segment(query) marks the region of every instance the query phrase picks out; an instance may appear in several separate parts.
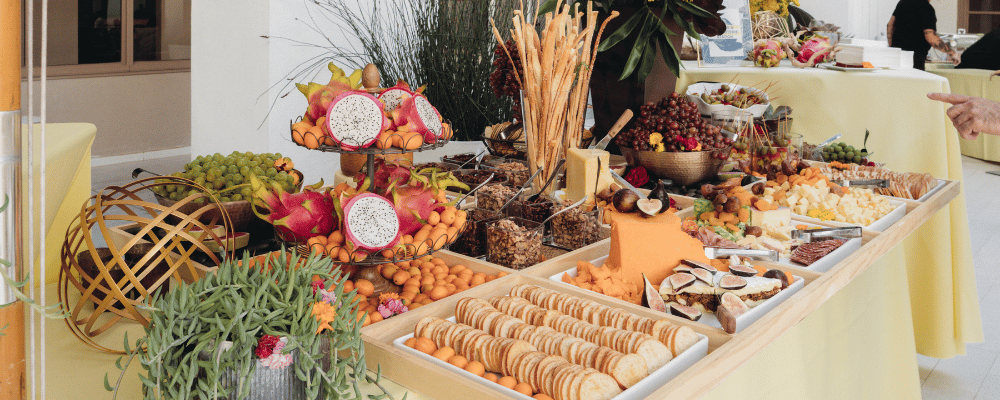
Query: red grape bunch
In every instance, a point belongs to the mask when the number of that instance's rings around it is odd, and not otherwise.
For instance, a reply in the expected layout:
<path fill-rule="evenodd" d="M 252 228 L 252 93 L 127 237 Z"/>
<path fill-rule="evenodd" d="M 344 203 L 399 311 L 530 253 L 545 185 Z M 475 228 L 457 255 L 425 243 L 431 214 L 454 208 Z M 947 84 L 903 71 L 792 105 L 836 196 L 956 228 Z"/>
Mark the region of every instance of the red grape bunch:
<path fill-rule="evenodd" d="M 496 97 L 500 98 L 505 96 L 513 98 L 513 103 L 512 112 L 516 123 L 523 119 L 521 106 L 520 85 L 516 77 L 522 75 L 521 61 L 517 47 L 512 40 L 508 40 L 505 44 L 507 51 L 498 44 L 495 48 L 494 52 L 495 58 L 492 65 L 496 68 L 490 75 L 490 85 Z M 508 58 L 508 50 L 511 54 Z M 511 57 L 514 62 L 512 66 Z"/>
<path fill-rule="evenodd" d="M 677 93 L 672 93 L 658 102 L 652 102 L 640 107 L 640 111 L 634 127 L 616 137 L 616 143 L 621 147 L 627 147 L 642 151 L 674 152 L 683 151 L 704 151 L 725 149 L 732 145 L 733 141 L 723 135 L 720 128 L 703 120 L 696 105 Z M 720 159 L 728 158 L 728 151 L 716 152 L 713 156 Z"/>

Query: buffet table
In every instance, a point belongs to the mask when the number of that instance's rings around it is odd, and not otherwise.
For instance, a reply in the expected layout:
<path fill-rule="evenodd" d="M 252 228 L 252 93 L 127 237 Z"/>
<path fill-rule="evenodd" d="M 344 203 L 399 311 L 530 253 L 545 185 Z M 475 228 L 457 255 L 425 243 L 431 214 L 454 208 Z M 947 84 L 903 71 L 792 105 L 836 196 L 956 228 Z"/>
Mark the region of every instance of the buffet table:
<path fill-rule="evenodd" d="M 947 78 L 953 93 L 984 98 L 995 101 L 1000 101 L 1000 78 L 989 79 L 993 71 L 977 69 L 956 69 L 950 64 L 928 64 L 926 71 Z M 989 135 L 981 135 L 974 140 L 966 140 L 960 138 L 961 154 L 980 159 L 992 161 L 1000 161 L 1000 138 Z"/>
<path fill-rule="evenodd" d="M 817 68 L 801 69 L 782 66 L 768 69 L 751 67 L 719 68 L 698 68 L 695 62 L 685 62 L 677 87 L 682 92 L 689 84 L 701 81 L 732 82 L 759 88 L 774 84 L 769 91 L 775 105 L 788 105 L 794 107 L 792 132 L 802 134 L 806 142 L 816 144 L 837 133 L 843 133 L 842 141 L 860 148 L 867 128 L 871 133 L 866 147 L 875 153 L 873 158 L 892 170 L 929 173 L 938 178 L 962 181 L 962 174 L 958 135 L 945 113 L 946 105 L 926 98 L 928 92 L 949 92 L 949 83 L 945 78 L 917 70 L 879 70 L 868 72 L 840 72 Z M 972 259 L 964 196 L 960 194 L 947 207 L 946 212 L 937 213 L 904 242 L 899 257 L 885 258 L 884 263 L 899 263 L 893 270 L 907 273 L 916 349 L 919 353 L 936 358 L 948 358 L 965 353 L 965 343 L 983 341 L 983 336 Z"/>

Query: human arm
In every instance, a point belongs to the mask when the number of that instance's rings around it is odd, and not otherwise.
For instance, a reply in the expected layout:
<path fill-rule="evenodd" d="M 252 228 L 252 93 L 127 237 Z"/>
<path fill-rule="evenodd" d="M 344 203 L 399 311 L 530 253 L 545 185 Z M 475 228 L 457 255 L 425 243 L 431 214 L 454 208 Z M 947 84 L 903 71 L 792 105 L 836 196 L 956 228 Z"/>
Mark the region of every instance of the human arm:
<path fill-rule="evenodd" d="M 1000 103 L 980 98 L 955 94 L 929 93 L 928 98 L 948 103 L 953 105 L 947 110 L 947 114 L 962 137 L 969 140 L 975 139 L 981 133 L 1000 135 Z"/>
<path fill-rule="evenodd" d="M 960 63 L 960 56 L 953 50 L 949 44 L 945 42 L 939 37 L 934 29 L 925 29 L 924 31 L 925 39 L 932 47 L 942 52 L 947 54 L 952 61 L 956 65 Z"/>
<path fill-rule="evenodd" d="M 893 37 L 895 20 L 895 15 L 891 16 L 889 21 L 887 25 L 887 36 L 888 46 L 892 46 Z"/>

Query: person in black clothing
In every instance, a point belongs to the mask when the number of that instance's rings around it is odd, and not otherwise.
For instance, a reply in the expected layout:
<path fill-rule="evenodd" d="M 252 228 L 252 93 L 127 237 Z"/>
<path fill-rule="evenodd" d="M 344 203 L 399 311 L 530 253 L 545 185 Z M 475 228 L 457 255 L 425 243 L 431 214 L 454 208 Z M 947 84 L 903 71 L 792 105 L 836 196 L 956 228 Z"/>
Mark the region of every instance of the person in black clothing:
<path fill-rule="evenodd" d="M 1000 70 L 1000 28 L 997 28 L 984 36 L 962 53 L 962 62 L 955 68 L 964 68 L 994 70 Z"/>
<path fill-rule="evenodd" d="M 936 17 L 934 9 L 927 0 L 900 0 L 888 23 L 887 34 L 889 46 L 900 48 L 906 51 L 913 51 L 914 68 L 924 70 L 926 58 L 929 50 L 932 47 L 947 54 L 954 64 L 959 64 L 960 59 L 957 53 L 936 34 Z"/>

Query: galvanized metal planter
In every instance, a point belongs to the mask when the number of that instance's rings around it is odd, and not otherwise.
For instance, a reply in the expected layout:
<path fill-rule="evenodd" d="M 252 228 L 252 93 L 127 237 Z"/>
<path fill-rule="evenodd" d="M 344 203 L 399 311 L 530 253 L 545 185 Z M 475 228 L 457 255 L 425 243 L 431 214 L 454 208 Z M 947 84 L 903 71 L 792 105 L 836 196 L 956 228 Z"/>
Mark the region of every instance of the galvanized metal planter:
<path fill-rule="evenodd" d="M 246 377 L 242 384 L 250 386 L 249 396 L 245 398 L 239 398 L 237 389 L 240 383 L 239 372 L 228 369 L 222 372 L 218 383 L 220 390 L 224 388 L 230 389 L 230 397 L 219 397 L 218 400 L 301 400 L 306 399 L 308 384 L 297 377 L 295 372 L 296 366 L 299 361 L 299 349 L 295 349 L 291 353 L 293 357 L 293 363 L 285 368 L 274 369 L 261 365 L 261 359 L 254 359 L 257 364 L 251 376 Z M 324 339 L 320 345 L 320 351 L 329 356 L 329 341 Z M 203 351 L 198 357 L 203 360 L 210 360 L 212 355 Z M 329 357 L 325 357 L 322 363 L 324 370 L 330 368 Z M 325 391 L 321 387 L 316 400 L 325 398 Z M 223 347 L 231 346 L 231 342 L 224 342 Z"/>

